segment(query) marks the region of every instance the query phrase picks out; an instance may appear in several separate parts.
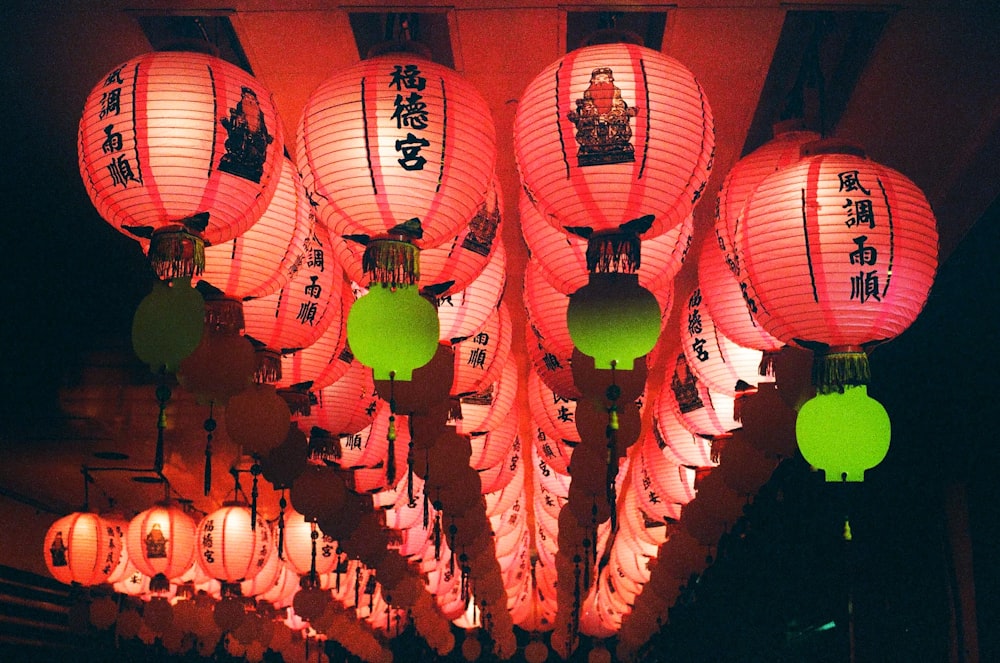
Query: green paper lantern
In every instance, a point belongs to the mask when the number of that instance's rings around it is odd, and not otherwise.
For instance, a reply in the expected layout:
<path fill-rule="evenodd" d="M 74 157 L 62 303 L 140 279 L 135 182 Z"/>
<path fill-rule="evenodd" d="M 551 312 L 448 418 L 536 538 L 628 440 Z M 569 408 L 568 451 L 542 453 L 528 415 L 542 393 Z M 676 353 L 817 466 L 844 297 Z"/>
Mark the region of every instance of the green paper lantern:
<path fill-rule="evenodd" d="M 821 393 L 803 404 L 796 419 L 796 435 L 799 448 L 808 463 L 824 471 L 827 481 L 863 481 L 865 470 L 877 466 L 885 457 L 889 449 L 891 426 L 887 412 L 881 404 L 867 395 L 867 386 L 845 386 L 843 392 Z"/>
<path fill-rule="evenodd" d="M 634 359 L 648 353 L 657 341 L 661 325 L 660 308 L 654 295 L 639 284 L 638 274 L 608 273 L 592 273 L 588 284 L 572 294 L 567 311 L 567 325 L 574 345 L 580 352 L 594 358 L 595 369 L 609 369 L 614 365 L 617 370 L 631 370 Z"/>
<path fill-rule="evenodd" d="M 133 318 L 132 333 L 132 343 L 135 354 L 157 374 L 161 371 L 174 372 L 178 369 L 180 362 L 194 351 L 201 341 L 205 323 L 205 306 L 203 297 L 197 290 L 191 287 L 190 278 L 178 278 L 171 282 L 159 281 L 154 284 L 152 292 L 141 301 Z"/>
<path fill-rule="evenodd" d="M 393 287 L 374 283 L 370 290 L 352 305 L 347 322 L 348 344 L 357 360 L 373 369 L 374 379 L 409 381 L 413 370 L 426 364 L 433 358 L 438 345 L 439 324 L 436 311 L 431 303 L 421 297 L 417 286 L 398 285 Z"/>

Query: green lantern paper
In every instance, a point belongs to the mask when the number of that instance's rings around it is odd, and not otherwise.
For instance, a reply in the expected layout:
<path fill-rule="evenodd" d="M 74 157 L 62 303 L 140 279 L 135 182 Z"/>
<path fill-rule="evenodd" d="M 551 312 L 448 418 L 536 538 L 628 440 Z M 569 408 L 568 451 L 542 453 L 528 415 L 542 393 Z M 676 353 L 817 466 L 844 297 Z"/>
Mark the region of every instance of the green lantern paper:
<path fill-rule="evenodd" d="M 433 305 L 420 296 L 418 287 L 400 285 L 395 288 L 374 283 L 369 291 L 352 305 L 347 320 L 348 344 L 356 359 L 373 369 L 374 379 L 410 381 L 413 370 L 428 363 L 434 355 L 438 344 L 439 325 L 437 315 Z"/>
<path fill-rule="evenodd" d="M 661 324 L 660 309 L 655 297 L 650 291 L 639 285 L 638 275 L 617 273 L 590 274 L 589 283 L 572 294 L 567 311 L 567 321 L 569 332 L 575 347 L 584 354 L 593 357 L 596 369 L 611 369 L 613 362 L 616 369 L 631 370 L 635 359 L 648 353 L 657 341 Z"/>
<path fill-rule="evenodd" d="M 888 453 L 891 434 L 891 424 L 887 413 L 881 403 L 867 396 L 867 386 L 846 386 L 843 392 L 821 393 L 803 404 L 796 419 L 796 435 L 799 448 L 808 463 L 824 471 L 827 481 L 863 481 L 865 471 L 878 465 Z"/>
<path fill-rule="evenodd" d="M 179 278 L 170 282 L 158 281 L 154 284 L 152 292 L 141 301 L 134 315 L 132 329 L 132 343 L 135 354 L 157 374 L 161 371 L 176 372 L 181 361 L 192 353 L 201 342 L 205 321 L 205 306 L 203 297 L 197 290 L 191 287 L 190 278 Z"/>

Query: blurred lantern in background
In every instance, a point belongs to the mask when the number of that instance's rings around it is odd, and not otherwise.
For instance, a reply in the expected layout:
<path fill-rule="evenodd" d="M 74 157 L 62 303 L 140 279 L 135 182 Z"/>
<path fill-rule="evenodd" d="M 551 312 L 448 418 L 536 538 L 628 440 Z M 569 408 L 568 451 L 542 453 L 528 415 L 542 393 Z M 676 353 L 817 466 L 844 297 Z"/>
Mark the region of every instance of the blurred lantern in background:
<path fill-rule="evenodd" d="M 115 228 L 138 241 L 147 249 L 152 267 L 160 278 L 192 276 L 204 267 L 204 245 L 219 244 L 241 234 L 258 220 L 275 194 L 284 146 L 283 131 L 270 93 L 245 71 L 214 56 L 188 52 L 153 52 L 129 60 L 109 72 L 87 97 L 79 129 L 79 162 L 84 184 L 99 214 Z"/>
<path fill-rule="evenodd" d="M 76 512 L 60 518 L 50 526 L 43 543 L 43 556 L 49 572 L 62 583 L 88 586 L 97 585 L 106 581 L 119 564 L 122 542 L 113 525 L 94 513 Z"/>

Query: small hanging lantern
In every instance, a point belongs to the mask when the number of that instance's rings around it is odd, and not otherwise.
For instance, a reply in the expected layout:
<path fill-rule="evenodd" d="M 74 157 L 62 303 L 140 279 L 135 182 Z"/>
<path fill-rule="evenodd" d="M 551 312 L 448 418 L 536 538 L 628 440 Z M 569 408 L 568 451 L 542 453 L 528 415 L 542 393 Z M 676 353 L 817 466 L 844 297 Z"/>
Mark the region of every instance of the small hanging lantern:
<path fill-rule="evenodd" d="M 265 566 L 272 544 L 271 530 L 267 523 L 258 515 L 255 524 L 249 507 L 245 504 L 232 502 L 205 516 L 198 525 L 196 537 L 198 564 L 207 575 L 224 583 L 238 583 L 252 578 Z"/>
<path fill-rule="evenodd" d="M 121 541 L 113 526 L 95 513 L 77 512 L 58 519 L 48 530 L 43 543 L 43 554 L 48 571 L 61 583 L 88 586 L 101 584 L 107 580 L 119 563 Z"/>
<path fill-rule="evenodd" d="M 196 523 L 183 509 L 172 503 L 164 503 L 141 512 L 130 521 L 126 534 L 126 545 L 130 560 L 139 572 L 151 578 L 159 574 L 169 580 L 179 577 L 187 571 L 194 561 L 195 549 Z"/>
<path fill-rule="evenodd" d="M 219 244 L 239 235 L 257 221 L 274 196 L 284 144 L 282 126 L 270 93 L 245 71 L 217 57 L 191 52 L 151 52 L 128 61 L 111 70 L 88 95 L 79 127 L 79 166 L 87 192 L 101 216 L 118 230 L 148 247 L 150 262 L 160 279 L 198 274 L 204 266 L 204 245 Z"/>

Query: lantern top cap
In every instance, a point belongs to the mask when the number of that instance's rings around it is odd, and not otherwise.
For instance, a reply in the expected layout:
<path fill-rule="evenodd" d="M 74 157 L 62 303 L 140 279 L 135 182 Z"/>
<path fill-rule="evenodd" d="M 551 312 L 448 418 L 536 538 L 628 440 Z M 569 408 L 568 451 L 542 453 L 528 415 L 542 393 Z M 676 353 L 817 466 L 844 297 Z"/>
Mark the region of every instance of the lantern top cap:
<path fill-rule="evenodd" d="M 800 157 L 804 158 L 821 155 L 830 154 L 836 154 L 856 156 L 860 158 L 867 159 L 867 155 L 862 147 L 856 143 L 847 139 L 835 138 L 824 138 L 819 140 L 806 143 L 801 146 L 800 151 Z"/>
<path fill-rule="evenodd" d="M 408 54 L 417 56 L 427 60 L 433 60 L 431 50 L 426 45 L 412 40 L 396 40 L 381 42 L 370 47 L 364 59 L 370 59 L 381 56 L 400 54 Z"/>
<path fill-rule="evenodd" d="M 644 41 L 642 37 L 636 33 L 631 31 L 618 28 L 606 28 L 597 30 L 585 37 L 581 45 L 582 47 L 606 44 L 628 43 L 640 46 L 645 46 Z"/>
<path fill-rule="evenodd" d="M 799 117 L 793 117 L 775 122 L 772 126 L 772 131 L 774 138 L 784 134 L 798 132 L 803 132 L 812 131 L 807 125 L 805 118 Z"/>
<path fill-rule="evenodd" d="M 214 44 L 204 39 L 186 38 L 178 37 L 169 41 L 158 49 L 158 51 L 165 52 L 189 52 L 201 54 L 219 58 L 220 54 L 219 48 Z"/>

